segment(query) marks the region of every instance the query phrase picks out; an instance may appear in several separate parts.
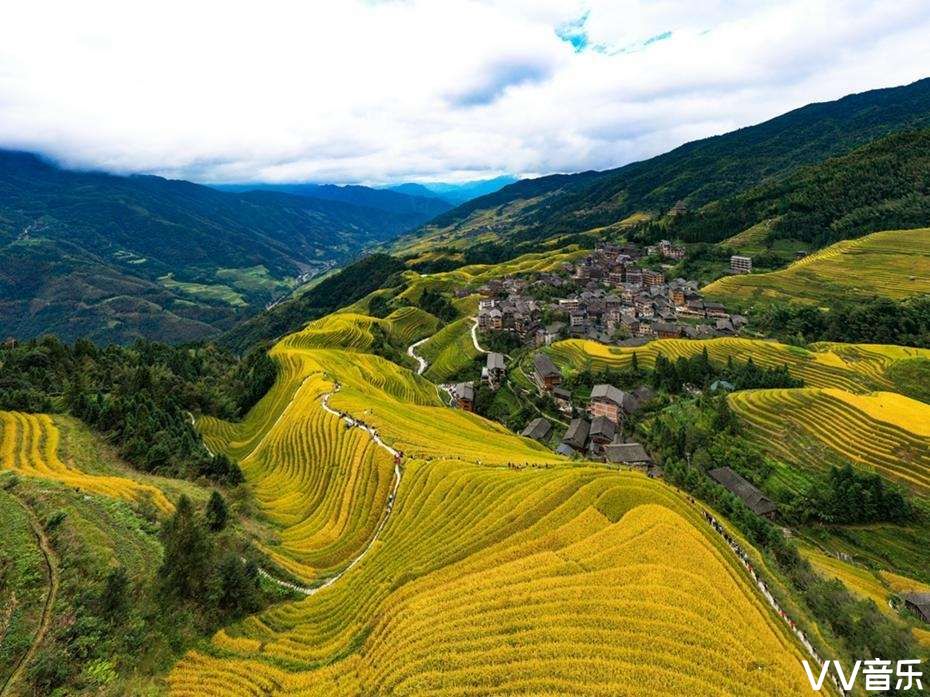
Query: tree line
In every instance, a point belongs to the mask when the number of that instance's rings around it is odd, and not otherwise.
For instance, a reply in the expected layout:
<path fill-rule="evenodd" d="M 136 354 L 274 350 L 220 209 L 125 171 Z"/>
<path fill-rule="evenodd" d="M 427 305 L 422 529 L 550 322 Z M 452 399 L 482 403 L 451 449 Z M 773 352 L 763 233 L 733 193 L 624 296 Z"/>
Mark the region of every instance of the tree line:
<path fill-rule="evenodd" d="M 235 484 L 243 480 L 238 466 L 223 455 L 213 457 L 207 452 L 192 425 L 190 413 L 204 413 L 227 419 L 240 418 L 275 382 L 276 366 L 263 349 L 256 349 L 240 359 L 213 345 L 175 347 L 143 340 L 129 346 L 98 346 L 83 338 L 68 346 L 51 335 L 20 344 L 8 343 L 0 349 L 0 409 L 33 412 L 69 413 L 82 420 L 115 446 L 122 457 L 139 470 L 168 476 L 193 477 L 202 475 L 222 483 Z"/>

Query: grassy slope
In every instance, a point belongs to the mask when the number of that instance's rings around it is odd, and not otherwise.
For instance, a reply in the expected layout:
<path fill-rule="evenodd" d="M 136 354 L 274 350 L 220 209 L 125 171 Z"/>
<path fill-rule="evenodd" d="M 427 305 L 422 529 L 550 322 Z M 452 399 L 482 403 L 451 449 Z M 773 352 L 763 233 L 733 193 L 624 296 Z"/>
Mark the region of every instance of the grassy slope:
<path fill-rule="evenodd" d="M 10 680 L 17 665 L 25 658 L 39 625 L 45 598 L 48 592 L 49 580 L 46 564 L 31 523 L 29 513 L 11 493 L 0 490 L 0 530 L 3 530 L 4 539 L 0 549 L 0 634 L 0 689 Z M 5 484 L 9 482 L 9 477 L 0 479 Z"/>
<path fill-rule="evenodd" d="M 930 293 L 930 228 L 914 230 L 890 231 L 875 233 L 859 239 L 840 242 L 797 261 L 785 269 L 768 273 L 725 277 L 705 287 L 703 291 L 708 297 L 723 301 L 748 301 L 759 302 L 784 301 L 811 303 L 861 296 L 882 296 L 898 300 L 912 295 Z"/>

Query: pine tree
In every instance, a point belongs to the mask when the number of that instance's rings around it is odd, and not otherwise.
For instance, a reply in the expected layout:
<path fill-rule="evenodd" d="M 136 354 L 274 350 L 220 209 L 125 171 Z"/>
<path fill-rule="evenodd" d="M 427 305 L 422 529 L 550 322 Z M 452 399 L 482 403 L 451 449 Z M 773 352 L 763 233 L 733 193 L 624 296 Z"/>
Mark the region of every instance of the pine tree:
<path fill-rule="evenodd" d="M 213 532 L 218 532 L 225 528 L 229 517 L 227 505 L 221 494 L 214 490 L 211 495 L 208 502 L 205 513 L 205 518 L 209 529 Z"/>
<path fill-rule="evenodd" d="M 197 515 L 190 500 L 182 494 L 174 514 L 163 527 L 164 558 L 159 575 L 167 591 L 180 598 L 195 599 L 202 598 L 209 574 L 212 555 L 212 542 Z"/>

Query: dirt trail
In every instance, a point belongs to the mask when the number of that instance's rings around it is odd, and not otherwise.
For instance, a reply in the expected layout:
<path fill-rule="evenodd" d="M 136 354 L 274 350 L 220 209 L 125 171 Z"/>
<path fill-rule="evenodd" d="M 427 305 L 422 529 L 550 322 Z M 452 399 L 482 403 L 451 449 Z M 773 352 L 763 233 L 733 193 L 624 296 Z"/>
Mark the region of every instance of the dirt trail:
<path fill-rule="evenodd" d="M 429 363 L 423 358 L 414 352 L 416 348 L 433 337 L 429 336 L 411 344 L 407 349 L 407 355 L 415 359 L 418 364 L 417 374 L 422 375 L 427 370 Z"/>
<path fill-rule="evenodd" d="M 40 522 L 31 508 L 17 496 L 12 495 L 27 513 L 39 546 L 45 560 L 49 581 L 49 586 L 38 627 L 32 643 L 26 653 L 22 656 L 8 679 L 0 691 L 0 697 L 5 697 L 12 694 L 12 689 L 19 680 L 31 661 L 45 637 L 51 624 L 53 610 L 59 587 L 60 580 L 57 559 Z"/>
<path fill-rule="evenodd" d="M 331 407 L 329 401 L 331 395 L 339 389 L 338 383 L 333 391 L 321 395 L 320 399 L 321 407 L 327 412 L 340 418 L 351 427 L 357 427 L 366 431 L 377 445 L 387 451 L 394 459 L 394 473 L 392 489 L 388 497 L 384 512 L 367 545 L 349 564 L 338 573 L 316 586 L 304 586 L 280 579 L 259 566 L 258 572 L 261 576 L 281 587 L 287 588 L 303 595 L 310 596 L 335 583 L 359 562 L 370 550 L 379 537 L 391 514 L 402 474 L 400 465 L 402 454 L 398 451 L 384 442 L 375 428 Z"/>

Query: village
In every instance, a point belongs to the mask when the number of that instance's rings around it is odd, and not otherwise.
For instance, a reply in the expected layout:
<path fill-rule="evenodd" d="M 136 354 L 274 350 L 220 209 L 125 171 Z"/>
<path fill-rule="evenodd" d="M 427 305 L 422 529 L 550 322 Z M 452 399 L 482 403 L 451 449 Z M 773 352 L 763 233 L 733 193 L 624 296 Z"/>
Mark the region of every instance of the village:
<path fill-rule="evenodd" d="M 697 339 L 736 335 L 746 324 L 746 317 L 728 313 L 722 304 L 705 300 L 699 291 L 697 282 L 679 278 L 668 280 L 664 272 L 641 265 L 644 258 L 676 261 L 684 258 L 684 248 L 664 240 L 644 250 L 636 245 L 601 244 L 591 253 L 573 263 L 565 263 L 559 272 L 539 273 L 528 277 L 514 276 L 489 281 L 479 289 L 478 328 L 483 331 L 507 331 L 515 333 L 525 346 L 544 346 L 565 338 L 586 338 L 609 344 L 630 346 L 641 345 L 655 338 L 682 338 Z M 731 260 L 731 273 L 747 273 L 752 270 L 750 257 L 734 256 Z"/>
<path fill-rule="evenodd" d="M 517 338 L 524 349 L 539 349 L 564 338 L 584 338 L 621 346 L 640 346 L 654 339 L 698 339 L 737 335 L 747 322 L 744 316 L 728 313 L 722 304 L 703 299 L 696 282 L 678 278 L 667 280 L 664 271 L 647 267 L 646 260 L 678 261 L 684 257 L 684 248 L 664 240 L 645 249 L 631 244 L 601 243 L 589 254 L 554 271 L 491 280 L 481 286 L 476 328 L 483 333 L 505 332 Z M 593 385 L 584 404 L 576 404 L 571 391 L 562 385 L 563 376 L 546 352 L 533 352 L 531 378 L 538 396 L 550 398 L 569 425 L 558 428 L 544 414 L 531 419 L 521 431 L 523 436 L 544 444 L 562 455 L 640 469 L 652 477 L 662 477 L 662 471 L 641 443 L 631 439 L 630 420 L 656 396 L 654 390 L 644 384 L 628 392 L 608 383 Z M 710 474 L 716 481 L 740 497 L 761 516 L 772 517 L 777 509 L 757 488 L 725 466 Z M 483 382 L 495 391 L 504 383 L 508 367 L 504 353 L 489 351 L 481 372 Z M 471 381 L 450 386 L 454 406 L 467 411 L 475 411 L 476 387 Z M 730 272 L 734 274 L 751 273 L 752 261 L 749 257 L 733 256 Z"/>

